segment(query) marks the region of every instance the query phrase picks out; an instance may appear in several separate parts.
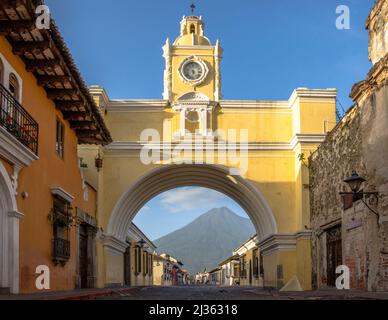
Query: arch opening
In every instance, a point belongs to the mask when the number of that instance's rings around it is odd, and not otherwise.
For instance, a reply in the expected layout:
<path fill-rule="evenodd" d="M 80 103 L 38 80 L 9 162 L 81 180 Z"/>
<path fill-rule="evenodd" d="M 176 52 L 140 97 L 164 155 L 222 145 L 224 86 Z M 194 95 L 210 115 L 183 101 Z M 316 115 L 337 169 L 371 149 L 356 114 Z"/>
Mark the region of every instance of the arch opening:
<path fill-rule="evenodd" d="M 263 239 L 269 235 L 277 233 L 277 225 L 273 214 L 265 198 L 253 184 L 247 180 L 239 176 L 230 177 L 229 172 L 229 168 L 217 165 L 177 165 L 173 164 L 164 166 L 153 170 L 143 176 L 128 189 L 122 196 L 113 210 L 108 223 L 107 234 L 114 237 L 119 240 L 124 242 L 126 238 L 127 232 L 134 218 L 144 205 L 153 198 L 158 195 L 174 188 L 192 186 L 208 188 L 222 193 L 235 201 L 245 210 L 252 222 L 256 230 L 259 239 Z"/>

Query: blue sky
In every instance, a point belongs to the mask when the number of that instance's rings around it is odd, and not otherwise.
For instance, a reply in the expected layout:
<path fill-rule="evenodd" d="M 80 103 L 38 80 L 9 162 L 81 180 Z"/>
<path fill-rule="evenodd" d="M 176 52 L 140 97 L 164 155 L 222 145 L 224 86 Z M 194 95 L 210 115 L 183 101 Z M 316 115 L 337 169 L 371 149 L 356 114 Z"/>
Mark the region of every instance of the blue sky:
<path fill-rule="evenodd" d="M 352 104 L 348 96 L 352 86 L 355 82 L 363 79 L 370 67 L 367 50 L 368 40 L 364 22 L 375 0 L 287 0 L 275 1 L 253 0 L 197 0 L 197 14 L 202 15 L 206 24 L 205 34 L 214 42 L 219 38 L 224 49 L 222 68 L 224 99 L 235 99 L 280 100 L 288 99 L 294 87 L 327 88 L 338 87 L 340 100 L 346 109 Z M 46 0 L 87 84 L 99 84 L 105 86 L 111 98 L 161 98 L 163 89 L 163 61 L 161 48 L 168 36 L 172 41 L 179 35 L 179 22 L 184 14 L 190 14 L 189 6 L 192 0 L 141 1 L 129 0 L 115 0 L 109 3 L 102 0 Z M 351 30 L 336 30 L 336 7 L 343 4 L 349 6 L 351 14 Z"/>
<path fill-rule="evenodd" d="M 352 103 L 348 96 L 354 83 L 363 79 L 371 66 L 368 60 L 368 37 L 364 23 L 375 0 L 283 0 L 279 1 L 249 0 L 196 0 L 197 14 L 203 16 L 205 23 L 205 33 L 213 43 L 219 38 L 224 49 L 222 65 L 223 94 L 225 99 L 287 100 L 295 87 L 324 88 L 338 88 L 339 100 L 346 110 Z M 168 37 L 173 41 L 179 34 L 179 23 L 183 15 L 190 14 L 189 6 L 192 0 L 167 0 L 163 1 L 147 0 L 116 0 L 109 2 L 101 0 L 46 0 L 58 25 L 87 84 L 99 84 L 106 88 L 111 98 L 134 99 L 162 98 L 164 61 L 161 48 Z M 165 193 L 151 200 L 134 221 L 153 239 L 163 235 L 186 224 L 202 213 L 214 207 L 227 206 L 242 216 L 244 211 L 231 200 L 213 191 L 193 188 L 186 188 Z M 337 16 L 335 12 L 338 5 L 346 5 L 350 7 L 351 30 L 339 30 L 334 26 Z M 172 205 L 172 198 L 177 202 Z"/>
<path fill-rule="evenodd" d="M 195 187 L 183 187 L 165 192 L 154 198 L 146 204 L 135 218 L 134 223 L 143 230 L 150 239 L 154 240 L 189 223 L 199 216 L 213 208 L 223 207 L 227 207 L 239 215 L 248 218 L 245 212 L 236 202 L 220 193 L 210 189 Z"/>

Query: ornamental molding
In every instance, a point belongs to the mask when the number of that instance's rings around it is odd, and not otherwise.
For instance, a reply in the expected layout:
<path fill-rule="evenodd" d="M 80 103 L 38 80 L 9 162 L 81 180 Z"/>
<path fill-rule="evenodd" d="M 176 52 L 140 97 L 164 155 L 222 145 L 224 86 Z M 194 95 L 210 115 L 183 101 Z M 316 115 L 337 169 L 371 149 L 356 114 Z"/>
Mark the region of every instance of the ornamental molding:
<path fill-rule="evenodd" d="M 152 253 L 156 250 L 156 246 L 136 225 L 132 223 L 130 229 L 129 227 L 128 233 L 127 240 L 130 240 L 130 242 L 135 241 L 133 242 L 138 242 L 141 240 L 145 241 L 147 247 L 144 247 L 144 250 L 145 248 L 147 252 Z"/>
<path fill-rule="evenodd" d="M 233 145 L 237 150 L 243 149 L 250 151 L 294 151 L 296 146 L 299 144 L 317 145 L 322 143 L 325 139 L 327 135 L 297 135 L 289 142 L 259 142 L 237 143 Z M 195 144 L 196 139 L 192 139 L 187 141 L 173 142 L 164 141 L 151 143 L 153 142 L 131 141 L 126 142 L 124 141 L 119 141 L 111 143 L 104 148 L 106 154 L 110 154 L 119 152 L 138 151 L 142 150 L 145 147 L 153 150 L 168 151 L 172 151 L 176 145 L 185 146 L 185 145 L 192 146 Z M 228 151 L 228 145 L 227 141 L 214 141 L 214 151 Z"/>
<path fill-rule="evenodd" d="M 196 56 L 189 56 L 183 60 L 180 66 L 179 65 L 178 73 L 180 77 L 183 82 L 190 85 L 194 87 L 196 87 L 202 84 L 206 79 L 209 73 L 209 69 L 205 61 L 201 59 Z M 200 78 L 195 80 L 188 79 L 185 75 L 184 73 L 184 69 L 187 64 L 193 62 L 194 62 L 200 65 L 202 69 L 202 74 Z"/>
<path fill-rule="evenodd" d="M 120 240 L 113 236 L 109 235 L 104 235 L 104 234 L 100 237 L 103 243 L 104 248 L 111 252 L 112 253 L 118 255 L 120 255 L 126 252 L 126 250 L 129 245 L 125 242 Z"/>
<path fill-rule="evenodd" d="M 297 242 L 301 240 L 311 240 L 312 230 L 301 230 L 293 234 L 273 234 L 262 240 L 256 242 L 257 245 L 264 256 L 265 256 L 277 251 L 295 251 Z"/>
<path fill-rule="evenodd" d="M 360 81 L 354 85 L 351 91 L 350 96 L 355 102 L 360 103 L 362 102 L 370 96 L 376 91 L 388 84 L 388 52 L 384 57 L 371 68 L 367 76 L 366 80 Z"/>
<path fill-rule="evenodd" d="M 52 194 L 52 195 L 57 196 L 61 198 L 69 203 L 72 203 L 75 197 L 70 194 L 60 187 L 54 187 L 50 189 Z"/>
<path fill-rule="evenodd" d="M 298 145 L 311 144 L 320 144 L 324 142 L 327 136 L 326 134 L 296 134 L 290 143 L 290 147 L 293 151 Z"/>
<path fill-rule="evenodd" d="M 309 100 L 311 100 L 315 102 L 327 102 L 327 99 L 336 99 L 337 97 L 337 89 L 333 88 L 323 89 L 314 89 L 302 88 L 298 88 L 293 91 L 293 92 L 288 102 L 291 107 L 295 104 L 298 99 Z"/>
<path fill-rule="evenodd" d="M 17 211 L 12 211 L 8 212 L 8 217 L 13 218 L 20 220 L 23 218 L 24 218 L 25 215 L 24 214 Z"/>
<path fill-rule="evenodd" d="M 273 234 L 263 240 L 258 242 L 257 245 L 264 256 L 268 255 L 276 251 L 295 251 L 296 249 L 296 239 L 295 234 Z"/>
<path fill-rule="evenodd" d="M 22 168 L 29 166 L 32 162 L 39 159 L 39 157 L 26 147 L 8 132 L 7 130 L 0 126 L 0 156 L 14 165 L 16 165 Z"/>
<path fill-rule="evenodd" d="M 29 166 L 32 162 L 39 159 L 39 157 L 26 147 L 11 134 L 7 130 L 0 126 L 0 157 L 11 163 L 13 166 L 13 171 L 10 177 L 11 182 L 13 189 L 14 195 L 17 195 L 18 183 L 19 174 L 22 169 Z"/>

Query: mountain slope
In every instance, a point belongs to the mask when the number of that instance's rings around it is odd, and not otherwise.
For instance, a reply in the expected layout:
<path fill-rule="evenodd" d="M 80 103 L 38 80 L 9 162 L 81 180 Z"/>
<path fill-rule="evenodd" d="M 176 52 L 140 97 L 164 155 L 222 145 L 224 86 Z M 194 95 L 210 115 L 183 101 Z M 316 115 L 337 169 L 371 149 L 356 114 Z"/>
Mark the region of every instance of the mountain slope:
<path fill-rule="evenodd" d="M 192 274 L 202 271 L 206 268 L 208 271 L 218 265 L 218 263 L 232 255 L 232 251 L 256 232 L 250 220 L 239 216 L 227 208 L 216 208 L 202 215 L 192 222 L 184 227 L 154 241 L 159 253 L 167 253 L 183 262 L 185 267 Z"/>

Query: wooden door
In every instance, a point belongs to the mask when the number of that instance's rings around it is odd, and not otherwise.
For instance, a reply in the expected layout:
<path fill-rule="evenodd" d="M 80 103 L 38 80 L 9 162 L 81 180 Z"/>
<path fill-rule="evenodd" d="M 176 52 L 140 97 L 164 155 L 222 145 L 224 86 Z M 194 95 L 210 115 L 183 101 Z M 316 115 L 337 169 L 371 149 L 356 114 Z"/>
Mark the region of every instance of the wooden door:
<path fill-rule="evenodd" d="M 129 246 L 124 254 L 124 279 L 125 285 L 130 286 L 131 286 L 131 257 L 130 253 L 131 251 Z M 135 267 L 136 269 L 136 266 Z"/>
<path fill-rule="evenodd" d="M 335 283 L 337 276 L 335 272 L 338 266 L 342 265 L 342 246 L 341 225 L 331 229 L 327 231 L 327 285 L 330 286 L 335 287 Z"/>
<path fill-rule="evenodd" d="M 80 268 L 79 270 L 80 272 L 81 288 L 87 288 L 88 284 L 88 242 L 87 227 L 83 225 L 80 226 L 79 235 L 79 264 Z"/>

